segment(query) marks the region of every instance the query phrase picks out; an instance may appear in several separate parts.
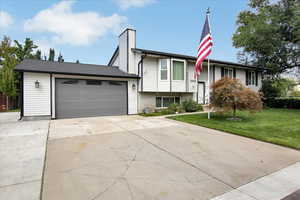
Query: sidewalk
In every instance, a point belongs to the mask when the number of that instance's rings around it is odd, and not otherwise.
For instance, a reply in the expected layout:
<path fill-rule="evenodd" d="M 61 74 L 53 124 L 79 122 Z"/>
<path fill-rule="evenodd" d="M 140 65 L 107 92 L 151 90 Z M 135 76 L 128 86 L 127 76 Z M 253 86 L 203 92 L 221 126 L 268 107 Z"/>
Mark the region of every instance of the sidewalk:
<path fill-rule="evenodd" d="M 217 197 L 210 200 L 280 200 L 295 192 L 300 189 L 300 162 L 297 163 L 269 175 L 263 177 L 257 180 L 242 186 L 236 189 Z M 300 199 L 299 197 L 295 199 Z M 289 198 L 285 199 L 286 200 Z"/>

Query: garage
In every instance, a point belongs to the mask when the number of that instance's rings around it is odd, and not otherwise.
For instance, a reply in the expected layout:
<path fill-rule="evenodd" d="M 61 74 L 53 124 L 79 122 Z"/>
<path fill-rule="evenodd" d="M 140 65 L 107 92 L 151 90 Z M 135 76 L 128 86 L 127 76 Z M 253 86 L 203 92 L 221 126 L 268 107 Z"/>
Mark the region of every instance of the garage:
<path fill-rule="evenodd" d="M 127 94 L 127 81 L 94 80 L 70 79 L 65 79 L 55 78 L 55 106 L 56 118 L 60 119 L 63 118 L 89 117 L 96 116 L 126 115 L 128 108 L 127 103 L 128 99 Z"/>

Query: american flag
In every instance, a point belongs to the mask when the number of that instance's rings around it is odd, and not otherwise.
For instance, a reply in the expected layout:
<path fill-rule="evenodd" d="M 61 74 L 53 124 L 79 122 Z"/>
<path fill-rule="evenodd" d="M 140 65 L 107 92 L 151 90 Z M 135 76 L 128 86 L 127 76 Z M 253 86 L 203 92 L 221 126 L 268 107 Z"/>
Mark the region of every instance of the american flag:
<path fill-rule="evenodd" d="M 210 29 L 209 18 L 209 12 L 208 10 L 206 17 L 205 23 L 203 29 L 201 38 L 197 54 L 197 59 L 195 67 L 195 77 L 197 77 L 199 76 L 201 71 L 202 71 L 202 64 L 206 57 L 208 57 L 212 50 L 213 43 Z"/>

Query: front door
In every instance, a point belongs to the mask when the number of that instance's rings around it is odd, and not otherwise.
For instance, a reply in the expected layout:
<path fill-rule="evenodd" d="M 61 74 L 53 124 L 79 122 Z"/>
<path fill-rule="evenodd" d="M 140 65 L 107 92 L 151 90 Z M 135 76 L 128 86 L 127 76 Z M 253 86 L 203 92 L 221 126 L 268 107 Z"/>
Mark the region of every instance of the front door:
<path fill-rule="evenodd" d="M 198 103 L 201 104 L 205 104 L 205 83 L 203 82 L 198 82 Z"/>

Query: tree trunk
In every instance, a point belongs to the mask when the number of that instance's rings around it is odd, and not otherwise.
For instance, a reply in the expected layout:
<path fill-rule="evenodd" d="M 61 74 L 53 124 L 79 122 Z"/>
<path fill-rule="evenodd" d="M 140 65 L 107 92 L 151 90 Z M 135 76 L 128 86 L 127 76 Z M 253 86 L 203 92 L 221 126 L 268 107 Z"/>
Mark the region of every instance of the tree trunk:
<path fill-rule="evenodd" d="M 233 109 L 233 117 L 236 118 L 236 104 L 234 104 Z"/>

